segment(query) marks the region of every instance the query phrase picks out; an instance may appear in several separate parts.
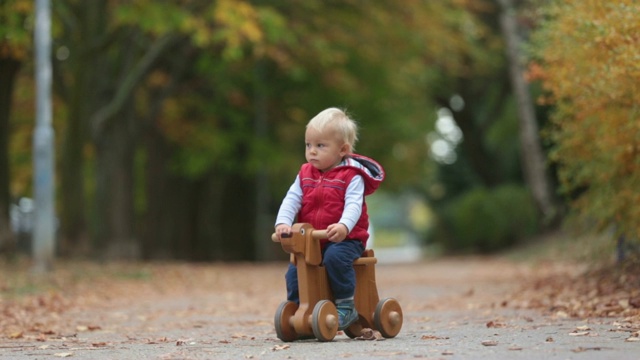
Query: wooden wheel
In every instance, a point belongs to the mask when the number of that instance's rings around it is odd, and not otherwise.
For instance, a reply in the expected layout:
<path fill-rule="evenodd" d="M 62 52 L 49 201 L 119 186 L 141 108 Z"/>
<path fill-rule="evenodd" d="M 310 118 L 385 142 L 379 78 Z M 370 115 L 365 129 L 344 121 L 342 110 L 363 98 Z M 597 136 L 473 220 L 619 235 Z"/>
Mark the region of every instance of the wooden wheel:
<path fill-rule="evenodd" d="M 388 298 L 380 301 L 378 304 L 374 313 L 374 323 L 378 331 L 386 338 L 393 338 L 399 333 L 403 322 L 403 315 L 402 310 L 399 304 L 395 299 Z"/>
<path fill-rule="evenodd" d="M 277 336 L 279 339 L 285 342 L 290 342 L 296 340 L 298 336 L 297 335 L 292 325 L 290 320 L 294 315 L 298 307 L 298 305 L 293 302 L 289 301 L 283 301 L 279 306 L 276 311 L 274 319 L 275 328 Z"/>
<path fill-rule="evenodd" d="M 314 336 L 320 341 L 326 342 L 332 340 L 336 336 L 339 324 L 337 310 L 335 306 L 331 301 L 325 300 L 320 300 L 315 306 L 312 315 L 312 328 Z"/>

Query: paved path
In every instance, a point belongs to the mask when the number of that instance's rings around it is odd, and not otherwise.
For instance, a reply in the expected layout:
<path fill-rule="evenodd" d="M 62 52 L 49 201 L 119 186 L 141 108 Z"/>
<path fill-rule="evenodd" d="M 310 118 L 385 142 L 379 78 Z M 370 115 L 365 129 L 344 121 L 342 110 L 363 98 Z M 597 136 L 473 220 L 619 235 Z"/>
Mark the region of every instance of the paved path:
<path fill-rule="evenodd" d="M 404 326 L 398 337 L 381 341 L 352 340 L 340 332 L 333 342 L 323 343 L 313 340 L 284 343 L 277 339 L 273 326 L 273 314 L 284 296 L 284 263 L 262 264 L 223 264 L 192 266 L 173 265 L 159 270 L 150 270 L 154 281 L 131 281 L 105 294 L 99 281 L 83 291 L 98 294 L 74 301 L 73 306 L 35 324 L 40 330 L 17 338 L 0 337 L 0 359 L 350 359 L 640 359 L 640 342 L 625 342 L 630 333 L 619 328 L 618 319 L 594 319 L 587 321 L 544 315 L 536 311 L 519 309 L 513 306 L 513 296 L 527 279 L 536 275 L 532 269 L 501 260 L 461 258 L 430 261 L 405 265 L 382 264 L 377 266 L 377 279 L 380 297 L 395 297 L 404 310 Z M 42 333 L 48 326 L 53 330 Z"/>

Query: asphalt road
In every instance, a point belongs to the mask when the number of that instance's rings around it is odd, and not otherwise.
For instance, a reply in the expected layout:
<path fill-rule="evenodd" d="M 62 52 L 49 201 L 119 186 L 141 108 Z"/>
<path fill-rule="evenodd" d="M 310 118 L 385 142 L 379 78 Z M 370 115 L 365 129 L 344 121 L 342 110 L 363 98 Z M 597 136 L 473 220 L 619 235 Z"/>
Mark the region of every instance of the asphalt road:
<path fill-rule="evenodd" d="M 0 359 L 7 359 L 287 359 L 580 359 L 640 359 L 640 342 L 624 341 L 630 334 L 621 326 L 623 319 L 574 319 L 513 307 L 514 293 L 539 270 L 497 259 L 460 258 L 429 261 L 407 264 L 378 264 L 376 274 L 380 298 L 393 297 L 401 304 L 404 314 L 403 328 L 397 337 L 378 341 L 355 340 L 339 332 L 332 342 L 308 340 L 285 343 L 277 339 L 273 323 L 275 310 L 284 297 L 284 263 L 254 264 L 218 264 L 200 267 L 166 279 L 173 285 L 144 283 L 122 289 L 102 301 L 79 302 L 72 308 L 59 313 L 54 320 L 63 325 L 54 333 L 44 336 L 26 335 L 19 338 L 0 338 Z"/>

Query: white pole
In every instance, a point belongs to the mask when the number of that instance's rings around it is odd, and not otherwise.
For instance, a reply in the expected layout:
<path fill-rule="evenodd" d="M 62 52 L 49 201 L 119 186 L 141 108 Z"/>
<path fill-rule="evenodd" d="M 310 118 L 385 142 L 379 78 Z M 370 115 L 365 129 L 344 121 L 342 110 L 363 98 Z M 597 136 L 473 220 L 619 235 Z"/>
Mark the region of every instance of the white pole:
<path fill-rule="evenodd" d="M 36 124 L 33 141 L 35 220 L 33 235 L 34 272 L 43 273 L 52 269 L 55 249 L 54 181 L 54 131 L 52 127 L 52 103 L 51 99 L 52 77 L 51 52 L 51 31 L 50 4 L 49 0 L 36 0 L 36 19 L 34 39 L 36 62 Z"/>

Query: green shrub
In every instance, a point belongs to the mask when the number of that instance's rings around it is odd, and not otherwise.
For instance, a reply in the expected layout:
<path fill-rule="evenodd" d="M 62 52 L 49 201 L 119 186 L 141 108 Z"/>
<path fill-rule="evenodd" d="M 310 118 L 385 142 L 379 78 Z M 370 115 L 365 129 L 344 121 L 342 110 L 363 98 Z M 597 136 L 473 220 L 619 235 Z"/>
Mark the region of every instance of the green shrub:
<path fill-rule="evenodd" d="M 439 230 L 440 240 L 449 251 L 480 252 L 489 252 L 505 248 L 514 244 L 517 240 L 532 234 L 537 230 L 537 214 L 535 205 L 526 189 L 517 185 L 505 185 L 492 189 L 476 188 L 462 195 L 446 206 L 440 225 L 447 228 Z"/>

